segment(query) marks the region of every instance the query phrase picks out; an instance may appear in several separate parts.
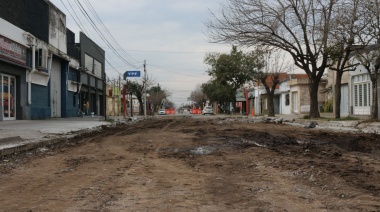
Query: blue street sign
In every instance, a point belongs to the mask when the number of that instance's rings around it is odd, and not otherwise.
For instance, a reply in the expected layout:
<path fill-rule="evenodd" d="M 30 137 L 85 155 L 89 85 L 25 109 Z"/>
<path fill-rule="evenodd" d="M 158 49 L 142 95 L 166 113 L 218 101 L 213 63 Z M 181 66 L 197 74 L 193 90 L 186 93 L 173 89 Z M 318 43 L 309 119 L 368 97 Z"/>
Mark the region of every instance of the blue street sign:
<path fill-rule="evenodd" d="M 124 77 L 124 81 L 127 77 L 140 77 L 141 75 L 140 71 L 126 71 L 123 76 Z"/>

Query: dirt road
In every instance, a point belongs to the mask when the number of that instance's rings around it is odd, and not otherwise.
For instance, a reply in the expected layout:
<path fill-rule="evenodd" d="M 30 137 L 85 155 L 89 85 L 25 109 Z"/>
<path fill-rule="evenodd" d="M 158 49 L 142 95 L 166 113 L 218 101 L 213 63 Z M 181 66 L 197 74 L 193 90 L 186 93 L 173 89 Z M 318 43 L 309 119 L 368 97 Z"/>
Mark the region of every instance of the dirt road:
<path fill-rule="evenodd" d="M 316 129 L 299 128 L 278 124 L 249 124 L 234 120 L 209 117 L 195 119 L 188 117 L 167 117 L 150 119 L 131 125 L 123 125 L 85 134 L 56 145 L 2 159 L 0 166 L 0 211 L 205 211 L 380 211 L 380 136 L 373 134 L 354 134 L 323 131 Z"/>

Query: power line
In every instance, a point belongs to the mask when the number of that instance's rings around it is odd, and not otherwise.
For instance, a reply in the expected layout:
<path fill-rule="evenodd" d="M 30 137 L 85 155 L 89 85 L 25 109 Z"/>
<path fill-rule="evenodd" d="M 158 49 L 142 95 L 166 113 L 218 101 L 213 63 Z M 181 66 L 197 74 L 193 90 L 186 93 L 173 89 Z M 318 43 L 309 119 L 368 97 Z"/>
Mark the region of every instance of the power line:
<path fill-rule="evenodd" d="M 158 50 L 134 50 L 126 49 L 128 50 L 120 49 L 126 51 L 144 52 L 161 53 L 175 53 L 192 54 L 204 54 L 209 53 L 211 52 L 193 51 L 174 51 Z"/>
<path fill-rule="evenodd" d="M 61 1 L 63 5 L 69 13 L 72 18 L 76 24 L 77 24 L 79 28 L 87 34 L 89 34 L 85 28 L 79 17 L 75 12 L 74 8 L 73 7 L 69 1 L 67 1 L 72 10 L 79 22 L 79 24 L 72 14 L 65 4 L 62 0 L 59 1 Z M 117 70 L 117 69 L 113 67 L 113 66 L 105 57 L 105 60 L 109 66 L 113 68 L 115 71 L 121 75 L 123 75 L 118 71 Z M 99 51 L 97 48 L 96 49 Z"/>
<path fill-rule="evenodd" d="M 153 67 L 155 67 L 162 70 L 169 72 L 174 73 L 181 75 L 190 77 L 199 78 L 199 76 L 193 75 L 185 74 L 178 72 L 169 70 L 162 68 L 161 68 L 158 66 L 151 64 L 147 64 Z"/>
<path fill-rule="evenodd" d="M 94 22 L 85 9 L 81 3 L 77 0 L 75 1 L 79 8 L 82 13 L 90 23 L 99 36 L 114 53 L 117 56 L 128 65 L 135 68 L 137 66 L 135 66 L 123 58 L 116 50 L 111 44 L 105 37 L 104 35 Z"/>
<path fill-rule="evenodd" d="M 141 63 L 141 61 L 139 61 L 130 56 L 127 52 L 123 50 L 123 49 L 110 32 L 107 27 L 106 27 L 101 19 L 93 7 L 91 3 L 87 0 L 85 0 L 85 2 L 90 9 L 90 10 L 94 16 L 95 17 L 106 32 L 114 43 L 116 44 L 118 48 L 122 49 L 126 56 L 135 61 L 139 63 Z"/>
<path fill-rule="evenodd" d="M 62 0 L 61 1 L 62 3 L 68 11 L 73 19 L 77 24 L 79 28 L 87 34 L 89 34 L 86 30 L 83 24 L 75 12 L 74 13 L 74 14 L 78 20 L 80 24 L 80 26 L 78 23 L 71 13 L 65 5 Z M 67 1 L 72 10 L 74 11 L 74 10 L 70 2 L 71 1 Z"/>

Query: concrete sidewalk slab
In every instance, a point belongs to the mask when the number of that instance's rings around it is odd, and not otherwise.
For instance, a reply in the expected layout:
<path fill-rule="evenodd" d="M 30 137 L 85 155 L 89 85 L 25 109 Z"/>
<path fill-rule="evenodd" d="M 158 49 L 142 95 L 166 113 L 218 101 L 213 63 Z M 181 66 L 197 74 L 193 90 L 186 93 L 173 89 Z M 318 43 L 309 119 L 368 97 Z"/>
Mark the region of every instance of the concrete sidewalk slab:
<path fill-rule="evenodd" d="M 26 150 L 32 148 L 34 148 L 42 143 L 46 144 L 51 141 L 57 138 L 67 138 L 75 136 L 77 132 L 87 129 L 90 130 L 105 125 L 112 124 L 104 120 L 104 117 L 75 117 L 73 118 L 56 118 L 45 120 L 20 120 L 0 122 L 0 156 L 14 153 L 14 152 Z"/>

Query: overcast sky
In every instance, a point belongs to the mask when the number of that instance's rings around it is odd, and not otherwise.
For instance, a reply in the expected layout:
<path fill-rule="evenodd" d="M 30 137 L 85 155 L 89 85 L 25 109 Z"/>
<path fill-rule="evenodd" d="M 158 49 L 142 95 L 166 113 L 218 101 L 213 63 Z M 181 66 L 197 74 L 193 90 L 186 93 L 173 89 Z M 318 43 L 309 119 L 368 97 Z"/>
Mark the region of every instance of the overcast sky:
<path fill-rule="evenodd" d="M 210 18 L 209 10 L 214 11 L 218 10 L 223 0 L 193 0 L 189 1 L 181 0 L 92 0 L 51 0 L 60 10 L 66 14 L 67 27 L 77 35 L 82 31 L 106 51 L 106 58 L 112 66 L 106 63 L 105 67 L 107 75 L 110 79 L 114 79 L 128 70 L 138 70 L 143 71 L 143 60 L 147 61 L 147 74 L 164 88 L 173 93 L 170 98 L 177 106 L 186 103 L 191 91 L 195 89 L 196 85 L 206 82 L 209 78 L 205 71 L 209 67 L 202 62 L 207 52 L 229 52 L 231 46 L 224 44 L 211 44 L 205 34 L 206 28 L 203 22 Z M 79 1 L 88 14 L 104 35 L 125 61 L 116 56 L 94 29 L 89 20 L 85 18 L 78 2 Z M 117 42 L 117 45 L 101 25 L 99 19 L 103 23 Z M 92 7 L 100 18 L 93 15 Z"/>

